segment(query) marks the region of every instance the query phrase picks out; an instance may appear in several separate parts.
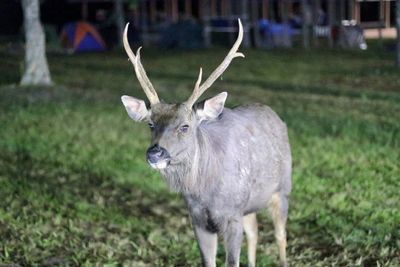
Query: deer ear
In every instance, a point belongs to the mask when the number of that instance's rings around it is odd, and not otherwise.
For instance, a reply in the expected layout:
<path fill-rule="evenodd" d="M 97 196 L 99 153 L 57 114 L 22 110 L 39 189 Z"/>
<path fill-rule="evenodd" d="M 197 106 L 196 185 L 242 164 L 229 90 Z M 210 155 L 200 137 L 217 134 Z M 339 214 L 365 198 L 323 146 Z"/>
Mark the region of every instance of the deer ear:
<path fill-rule="evenodd" d="M 147 109 L 144 101 L 136 98 L 125 95 L 121 97 L 121 100 L 130 118 L 134 120 L 139 122 L 144 120 L 148 117 L 149 113 Z"/>
<path fill-rule="evenodd" d="M 202 103 L 201 103 L 197 106 L 196 113 L 200 119 L 201 120 L 209 120 L 217 118 L 222 112 L 224 107 L 225 102 L 228 94 L 225 92 L 223 92 L 211 98 L 206 100 Z"/>

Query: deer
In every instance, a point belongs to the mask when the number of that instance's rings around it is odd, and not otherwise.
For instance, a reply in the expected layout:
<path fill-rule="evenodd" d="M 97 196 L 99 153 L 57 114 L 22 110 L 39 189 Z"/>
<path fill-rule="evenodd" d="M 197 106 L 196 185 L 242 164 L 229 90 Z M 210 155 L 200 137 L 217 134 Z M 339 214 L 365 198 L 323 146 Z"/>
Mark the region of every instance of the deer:
<path fill-rule="evenodd" d="M 202 101 L 198 101 L 202 95 L 224 72 L 234 58 L 245 56 L 238 50 L 243 38 L 243 28 L 238 18 L 238 38 L 222 62 L 202 84 L 202 67 L 192 93 L 185 102 L 170 104 L 160 100 L 141 63 L 140 46 L 135 55 L 131 49 L 127 37 L 128 23 L 124 29 L 123 44 L 130 61 L 133 65 L 136 76 L 150 103 L 146 105 L 144 100 L 125 95 L 120 98 L 130 118 L 137 122 L 147 122 L 151 132 L 151 141 L 146 153 L 147 163 L 159 172 L 171 190 L 182 195 L 188 209 L 192 225 L 199 249 L 203 266 L 209 267 L 216 266 L 216 258 L 218 238 L 223 239 L 226 253 L 225 266 L 238 267 L 242 240 L 245 234 L 247 242 L 248 266 L 254 267 L 256 263 L 256 249 L 258 238 L 258 226 L 256 213 L 264 209 L 268 210 L 273 222 L 281 266 L 288 266 L 286 254 L 286 226 L 291 180 L 292 165 L 291 152 L 286 125 L 270 107 L 260 104 L 249 104 L 232 108 L 224 107 L 228 92 L 223 92 Z"/>

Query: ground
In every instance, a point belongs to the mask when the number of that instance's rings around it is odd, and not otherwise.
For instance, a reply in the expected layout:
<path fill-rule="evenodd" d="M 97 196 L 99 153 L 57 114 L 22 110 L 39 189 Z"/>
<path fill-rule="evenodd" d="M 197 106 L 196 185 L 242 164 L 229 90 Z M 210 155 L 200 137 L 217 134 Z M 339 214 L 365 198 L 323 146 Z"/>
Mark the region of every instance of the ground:
<path fill-rule="evenodd" d="M 180 196 L 169 192 L 160 176 L 145 163 L 145 153 L 149 140 L 148 125 L 135 123 L 129 119 L 120 101 L 120 96 L 126 94 L 144 98 L 130 64 L 122 51 L 94 54 L 71 55 L 49 54 L 49 60 L 55 86 L 47 88 L 16 87 L 21 74 L 22 55 L 8 55 L 3 47 L 0 53 L 2 60 L 0 70 L 0 266 L 199 266 L 200 258 L 185 206 Z M 206 95 L 210 96 L 224 90 L 229 92 L 227 107 L 258 101 L 271 106 L 288 124 L 294 162 L 293 184 L 288 225 L 288 256 L 291 266 L 400 266 L 400 196 L 400 72 L 393 67 L 394 54 L 374 48 L 368 51 L 316 50 L 244 50 L 246 59 L 236 59 L 223 77 Z M 151 50 L 144 48 L 142 54 L 144 65 L 160 96 L 168 102 L 182 101 L 188 97 L 197 77 L 199 67 L 204 66 L 204 77 L 219 63 L 226 51 L 222 49 L 176 52 Z M 278 260 L 271 221 L 264 211 L 259 216 L 260 239 L 257 258 L 258 266 L 277 266 Z M 224 252 L 221 244 L 218 253 L 218 266 L 224 262 Z M 246 265 L 246 256 L 243 248 L 241 266 Z"/>

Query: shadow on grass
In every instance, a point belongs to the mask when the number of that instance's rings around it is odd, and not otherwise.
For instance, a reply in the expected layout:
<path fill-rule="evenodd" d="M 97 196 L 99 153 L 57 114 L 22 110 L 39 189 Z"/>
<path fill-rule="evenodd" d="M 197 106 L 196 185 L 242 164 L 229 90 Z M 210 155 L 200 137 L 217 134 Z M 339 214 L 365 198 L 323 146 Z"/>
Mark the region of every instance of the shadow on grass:
<path fill-rule="evenodd" d="M 168 194 L 157 194 L 150 192 L 144 192 L 128 183 L 124 184 L 114 181 L 113 178 L 105 174 L 100 174 L 85 168 L 72 170 L 64 169 L 62 164 L 58 162 L 54 162 L 50 159 L 45 161 L 32 158 L 27 150 L 21 149 L 14 154 L 8 154 L 2 153 L 0 156 L 3 163 L 1 170 L 4 174 L 12 178 L 8 182 L 16 185 L 17 190 L 23 183 L 24 189 L 28 189 L 38 190 L 38 195 L 45 193 L 50 196 L 55 200 L 64 201 L 69 197 L 76 200 L 84 201 L 90 204 L 97 205 L 103 209 L 111 208 L 113 212 L 117 212 L 124 216 L 151 217 L 157 221 L 166 219 L 168 217 L 158 212 L 154 212 L 154 206 L 165 207 L 173 213 L 179 213 L 183 216 L 185 215 L 181 208 L 172 206 L 168 202 L 172 196 Z"/>
<path fill-rule="evenodd" d="M 160 234 L 156 231 L 168 232 L 172 229 L 183 232 L 190 231 L 186 210 L 181 200 L 167 193 L 159 194 L 152 192 L 145 192 L 128 183 L 118 183 L 110 176 L 88 169 L 66 169 L 61 162 L 55 162 L 50 159 L 42 160 L 34 159 L 24 148 L 12 153 L 0 153 L 0 194 L 4 196 L 0 204 L 0 233 L 3 245 L 0 245 L 0 262 L 11 259 L 10 264 L 18 263 L 22 266 L 36 264 L 43 266 L 75 266 L 83 264 L 85 260 L 105 263 L 110 250 L 119 249 L 114 255 L 118 263 L 133 259 L 140 260 L 142 247 L 153 251 L 154 255 L 161 254 L 157 243 L 151 239 Z"/>

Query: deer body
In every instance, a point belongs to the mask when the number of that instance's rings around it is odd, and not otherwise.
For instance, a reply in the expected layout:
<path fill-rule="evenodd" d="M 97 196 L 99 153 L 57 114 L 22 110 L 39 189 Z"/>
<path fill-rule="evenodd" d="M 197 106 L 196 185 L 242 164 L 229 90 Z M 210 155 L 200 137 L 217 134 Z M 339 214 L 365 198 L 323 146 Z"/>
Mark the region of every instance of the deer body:
<path fill-rule="evenodd" d="M 152 134 L 151 143 L 147 153 L 147 160 L 152 167 L 159 170 L 172 190 L 182 193 L 188 207 L 204 266 L 215 266 L 218 233 L 223 236 L 226 250 L 226 266 L 239 266 L 240 249 L 244 231 L 247 237 L 249 266 L 255 266 L 257 235 L 257 222 L 255 213 L 261 209 L 268 208 L 274 223 L 276 237 L 282 266 L 286 266 L 286 238 L 285 227 L 288 209 L 288 198 L 291 188 L 291 155 L 286 126 L 269 107 L 257 104 L 242 106 L 233 109 L 223 108 L 228 93 L 221 93 L 214 97 L 196 104 L 198 98 L 222 73 L 234 57 L 244 56 L 237 52 L 243 33 L 239 20 L 239 37 L 224 61 L 200 87 L 201 71 L 193 93 L 187 102 L 180 104 L 168 104 L 160 101 L 141 64 L 139 49 L 135 57 L 127 44 L 125 31 L 124 45 L 135 68 L 136 74 L 151 103 L 149 110 L 143 101 L 129 96 L 123 96 L 122 101 L 130 117 L 135 120 L 149 122 Z"/>
<path fill-rule="evenodd" d="M 285 125 L 272 110 L 265 106 L 258 106 L 239 107 L 232 110 L 225 108 L 220 117 L 215 121 L 200 126 L 198 138 L 212 140 L 207 142 L 200 141 L 201 150 L 206 151 L 207 159 L 203 156 L 199 160 L 199 172 L 197 178 L 199 184 L 195 183 L 193 189 L 187 188 L 183 193 L 191 215 L 193 225 L 198 233 L 196 233 L 198 240 L 204 244 L 198 244 L 207 251 L 206 246 L 211 239 L 216 240 L 215 234 L 230 233 L 225 238 L 228 257 L 227 262 L 229 266 L 237 266 L 242 239 L 243 227 L 243 217 L 268 207 L 269 202 L 275 193 L 283 203 L 281 210 L 281 216 L 285 219 L 287 212 L 287 198 L 291 188 L 291 158 Z M 203 260 L 207 263 L 207 258 L 211 258 L 209 266 L 213 266 L 215 259 L 215 248 L 214 251 L 208 251 L 209 255 L 204 255 Z M 205 236 L 199 238 L 201 232 L 206 232 Z M 168 173 L 163 173 L 169 181 Z"/>

